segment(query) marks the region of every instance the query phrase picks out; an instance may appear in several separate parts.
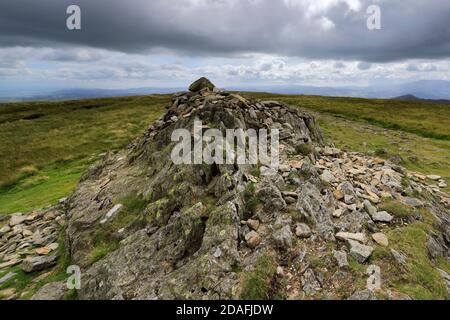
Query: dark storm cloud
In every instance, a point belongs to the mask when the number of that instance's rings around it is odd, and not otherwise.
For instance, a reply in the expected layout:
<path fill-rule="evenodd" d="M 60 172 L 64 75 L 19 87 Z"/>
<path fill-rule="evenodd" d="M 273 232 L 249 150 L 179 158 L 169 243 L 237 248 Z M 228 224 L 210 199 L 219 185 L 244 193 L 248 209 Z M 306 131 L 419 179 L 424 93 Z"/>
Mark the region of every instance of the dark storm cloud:
<path fill-rule="evenodd" d="M 190 55 L 230 55 L 252 52 L 285 55 L 317 59 L 359 60 L 369 62 L 383 62 L 419 58 L 444 58 L 450 56 L 450 0 L 407 0 L 403 1 L 381 0 L 321 0 L 169 0 L 1 0 L 0 5 L 0 47 L 23 46 L 60 47 L 76 45 L 134 53 L 140 53 L 152 50 L 167 49 Z M 82 10 L 82 31 L 70 31 L 65 28 L 66 9 L 69 4 L 78 4 Z M 371 31 L 366 28 L 366 8 L 372 4 L 379 4 L 382 11 L 382 30 Z"/>

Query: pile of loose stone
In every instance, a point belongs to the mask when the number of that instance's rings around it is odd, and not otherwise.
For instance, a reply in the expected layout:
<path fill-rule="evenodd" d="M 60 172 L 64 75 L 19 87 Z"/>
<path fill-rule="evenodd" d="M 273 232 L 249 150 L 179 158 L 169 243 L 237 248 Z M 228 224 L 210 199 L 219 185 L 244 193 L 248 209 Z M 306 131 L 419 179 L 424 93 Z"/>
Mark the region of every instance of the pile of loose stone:
<path fill-rule="evenodd" d="M 286 208 L 293 208 L 314 223 L 297 223 L 293 225 L 292 219 L 286 216 L 278 217 L 275 227 L 278 231 L 274 232 L 272 236 L 279 248 L 293 248 L 293 237 L 310 240 L 307 244 L 312 246 L 319 241 L 320 237 L 345 244 L 340 250 L 333 251 L 334 258 L 340 268 L 349 268 L 348 253 L 360 264 L 366 263 L 374 251 L 375 246 L 390 247 L 388 237 L 381 230 L 394 228 L 412 223 L 421 217 L 411 217 L 414 221 L 396 219 L 392 213 L 377 209 L 378 205 L 387 200 L 395 200 L 413 209 L 427 208 L 439 221 L 442 237 L 436 239 L 430 236 L 427 245 L 431 259 L 442 256 L 448 258 L 448 244 L 450 240 L 450 197 L 440 189 L 447 186 L 441 177 L 434 175 L 427 176 L 419 173 L 409 172 L 403 168 L 388 161 L 353 152 L 345 152 L 331 146 L 315 147 L 315 152 L 307 156 L 295 155 L 285 155 L 278 172 L 266 167 L 261 168 L 261 178 L 270 177 L 282 189 L 285 184 L 295 184 L 300 187 L 294 191 L 284 191 L 280 193 L 286 205 L 282 204 L 277 210 L 286 212 Z M 266 228 L 259 218 L 241 222 L 245 227 L 245 239 L 249 248 L 257 248 L 267 236 Z M 306 267 L 301 278 L 303 292 L 311 294 L 322 290 L 322 286 L 315 271 Z M 375 299 L 373 291 L 355 292 L 351 299 Z M 407 259 L 405 254 L 390 248 L 392 255 L 399 264 L 404 264 Z M 298 270 L 279 268 L 278 273 L 291 279 Z M 446 283 L 450 294 L 450 276 L 445 271 L 438 269 Z M 302 181 L 292 177 L 292 173 L 311 176 Z M 317 188 L 319 178 L 325 189 Z M 254 182 L 261 183 L 260 178 L 250 177 Z M 429 181 L 436 181 L 440 184 L 428 184 Z M 423 196 L 427 200 L 421 200 L 416 195 Z M 378 270 L 379 266 L 370 266 L 374 270 Z M 409 298 L 401 295 L 392 298 Z"/>
<path fill-rule="evenodd" d="M 17 213 L 10 216 L 4 216 L 4 220 L 0 229 L 0 272 L 9 268 L 19 265 L 23 272 L 30 273 L 41 271 L 53 267 L 57 262 L 59 252 L 58 247 L 58 241 L 62 227 L 66 222 L 63 206 L 65 200 L 61 199 L 60 205 L 40 211 L 36 211 L 28 214 Z M 9 272 L 0 278 L 0 285 L 1 285 L 13 279 L 18 275 L 14 272 Z M 3 292 L 2 295 L 7 295 L 14 296 L 15 293 L 13 289 L 8 289 L 7 292 Z"/>

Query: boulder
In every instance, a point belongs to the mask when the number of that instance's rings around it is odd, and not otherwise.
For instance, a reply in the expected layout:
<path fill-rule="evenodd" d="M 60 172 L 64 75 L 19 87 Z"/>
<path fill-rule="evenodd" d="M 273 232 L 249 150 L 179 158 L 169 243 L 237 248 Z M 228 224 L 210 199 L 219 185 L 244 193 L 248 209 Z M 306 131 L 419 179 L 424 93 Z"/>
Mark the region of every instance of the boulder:
<path fill-rule="evenodd" d="M 378 222 L 384 223 L 388 223 L 392 222 L 393 218 L 394 217 L 387 212 L 385 211 L 381 211 L 383 212 L 378 212 L 373 215 L 372 217 L 373 221 Z"/>
<path fill-rule="evenodd" d="M 299 223 L 301 224 L 297 224 L 295 232 L 298 238 L 307 238 L 311 237 L 312 233 L 312 232 L 309 226 L 303 223 Z"/>
<path fill-rule="evenodd" d="M 10 272 L 8 273 L 2 277 L 0 279 L 0 286 L 2 285 L 16 276 L 17 274 L 13 272 Z"/>
<path fill-rule="evenodd" d="M 351 297 L 348 298 L 348 300 L 360 300 L 365 301 L 374 300 L 378 300 L 375 295 L 373 291 L 367 290 L 361 290 L 363 291 L 358 291 L 354 293 Z"/>
<path fill-rule="evenodd" d="M 34 296 L 30 299 L 33 300 L 39 300 L 43 301 L 60 300 L 64 300 L 66 292 L 67 292 L 67 285 L 65 281 L 60 282 L 48 283 L 38 290 Z"/>
<path fill-rule="evenodd" d="M 21 267 L 24 272 L 29 273 L 42 270 L 53 266 L 56 264 L 57 257 L 56 255 L 53 255 L 49 256 L 41 256 L 29 257 L 24 260 Z"/>
<path fill-rule="evenodd" d="M 367 261 L 367 260 L 372 254 L 374 249 L 372 247 L 360 244 L 359 242 L 352 240 L 348 240 L 348 241 L 350 248 L 350 253 L 359 263 L 363 263 Z"/>
<path fill-rule="evenodd" d="M 384 247 L 386 247 L 390 244 L 389 243 L 388 239 L 386 235 L 382 233 L 376 233 L 372 235 L 373 240 L 378 244 Z"/>
<path fill-rule="evenodd" d="M 250 231 L 245 237 L 247 244 L 250 248 L 254 248 L 258 246 L 261 243 L 262 239 L 260 235 L 256 232 L 254 231 Z"/>
<path fill-rule="evenodd" d="M 12 215 L 10 219 L 9 225 L 12 227 L 16 226 L 26 221 L 26 216 L 21 214 L 22 213 L 19 213 Z"/>
<path fill-rule="evenodd" d="M 213 91 L 215 87 L 213 83 L 208 79 L 204 77 L 202 77 L 191 84 L 189 88 L 189 91 L 194 92 L 198 92 L 206 88 L 210 90 L 211 91 Z"/>
<path fill-rule="evenodd" d="M 337 262 L 339 267 L 342 268 L 348 267 L 349 265 L 347 258 L 347 253 L 344 251 L 335 251 L 337 250 L 333 251 L 333 255 Z"/>
<path fill-rule="evenodd" d="M 260 221 L 258 220 L 250 219 L 245 223 L 249 226 L 248 227 L 255 231 L 257 231 L 258 230 L 260 225 Z"/>
<path fill-rule="evenodd" d="M 344 232 L 340 232 L 336 234 L 336 238 L 343 241 L 353 240 L 356 241 L 363 243 L 367 242 L 367 238 L 365 234 L 363 233 L 352 233 Z"/>

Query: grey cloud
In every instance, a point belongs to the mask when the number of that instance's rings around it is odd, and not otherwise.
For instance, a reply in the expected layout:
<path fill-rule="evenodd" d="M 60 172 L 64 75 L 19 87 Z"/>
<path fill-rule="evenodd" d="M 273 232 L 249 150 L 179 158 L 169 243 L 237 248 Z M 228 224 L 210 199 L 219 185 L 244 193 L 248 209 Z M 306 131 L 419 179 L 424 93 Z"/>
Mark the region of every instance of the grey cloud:
<path fill-rule="evenodd" d="M 334 68 L 339 69 L 344 69 L 346 67 L 344 63 L 340 62 L 335 62 L 334 67 Z"/>
<path fill-rule="evenodd" d="M 164 48 L 186 55 L 207 55 L 224 56 L 252 52 L 321 59 L 355 60 L 369 62 L 383 62 L 407 59 L 434 58 L 450 57 L 450 0 L 410 0 L 402 1 L 380 0 L 360 0 L 360 11 L 351 10 L 346 0 L 335 1 L 324 10 L 311 10 L 318 2 L 297 0 L 169 0 L 57 0 L 1 0 L 0 5 L 0 47 L 26 46 L 67 48 L 70 52 L 72 46 L 84 46 L 133 53 L 147 52 Z M 69 4 L 79 4 L 82 10 L 82 31 L 70 31 L 65 28 L 66 9 Z M 380 4 L 382 11 L 382 30 L 367 30 L 365 9 L 372 3 Z M 68 54 L 54 57 L 55 60 L 78 60 L 80 56 Z M 334 27 L 323 27 L 323 21 L 331 21 Z"/>
<path fill-rule="evenodd" d="M 89 50 L 77 48 L 69 50 L 67 49 L 52 50 L 44 54 L 40 59 L 50 61 L 69 62 L 73 61 L 76 62 L 89 62 L 98 61 L 107 57 L 108 56 L 107 52 L 103 51 L 93 50 Z"/>
<path fill-rule="evenodd" d="M 357 68 L 360 70 L 369 70 L 372 66 L 372 64 L 370 63 L 364 62 L 360 62 L 359 64 L 358 62 Z"/>

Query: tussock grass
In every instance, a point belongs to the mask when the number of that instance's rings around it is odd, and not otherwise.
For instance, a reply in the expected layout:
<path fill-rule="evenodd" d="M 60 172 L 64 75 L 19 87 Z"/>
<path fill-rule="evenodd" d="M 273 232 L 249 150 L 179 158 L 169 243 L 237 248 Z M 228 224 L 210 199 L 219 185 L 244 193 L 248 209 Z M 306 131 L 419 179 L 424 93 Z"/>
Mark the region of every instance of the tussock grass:
<path fill-rule="evenodd" d="M 273 258 L 270 255 L 266 254 L 259 257 L 253 271 L 247 272 L 243 275 L 243 282 L 241 294 L 241 298 L 244 300 L 266 300 L 270 298 L 269 296 L 271 287 L 271 281 L 275 275 L 276 271 L 276 264 Z"/>
<path fill-rule="evenodd" d="M 159 116 L 163 113 L 164 108 L 170 99 L 169 95 L 153 95 L 151 96 L 82 100 L 76 101 L 0 104 L 0 177 L 0 214 L 11 213 L 18 211 L 26 211 L 53 203 L 58 199 L 66 195 L 74 188 L 84 170 L 99 158 L 102 153 L 119 149 L 141 133 Z M 39 117 L 33 116 L 39 113 Z"/>

